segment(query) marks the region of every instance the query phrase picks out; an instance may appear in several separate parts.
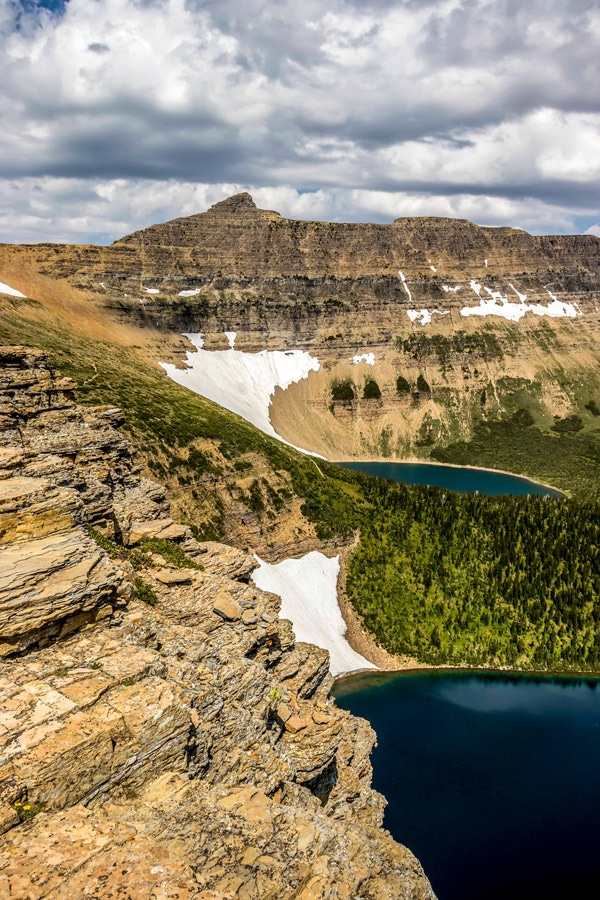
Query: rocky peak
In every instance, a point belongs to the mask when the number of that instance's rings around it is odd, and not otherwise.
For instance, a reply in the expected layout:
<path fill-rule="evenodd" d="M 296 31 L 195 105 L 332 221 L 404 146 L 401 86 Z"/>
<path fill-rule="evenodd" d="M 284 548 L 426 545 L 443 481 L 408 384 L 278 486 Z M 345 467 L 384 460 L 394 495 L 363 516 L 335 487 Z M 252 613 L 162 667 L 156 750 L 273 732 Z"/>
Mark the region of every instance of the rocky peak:
<path fill-rule="evenodd" d="M 211 206 L 209 211 L 213 212 L 224 213 L 245 214 L 252 213 L 258 213 L 259 211 L 251 195 L 247 192 L 241 192 L 225 199 Z"/>

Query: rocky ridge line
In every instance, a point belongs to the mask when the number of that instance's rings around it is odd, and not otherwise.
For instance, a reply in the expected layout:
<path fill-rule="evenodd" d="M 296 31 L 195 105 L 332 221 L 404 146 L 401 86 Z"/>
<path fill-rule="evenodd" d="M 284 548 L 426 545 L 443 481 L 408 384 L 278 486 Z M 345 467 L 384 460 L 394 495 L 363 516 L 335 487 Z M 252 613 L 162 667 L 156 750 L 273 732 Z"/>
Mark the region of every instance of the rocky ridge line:
<path fill-rule="evenodd" d="M 73 403 L 73 383 L 54 375 L 43 353 L 20 348 L 0 348 L 0 834 L 0 895 L 13 898 L 121 897 L 220 900 L 227 898 L 338 898 L 374 900 L 434 897 L 418 861 L 381 828 L 384 799 L 371 789 L 370 753 L 375 737 L 368 724 L 337 708 L 329 697 L 328 653 L 295 641 L 290 622 L 278 618 L 279 600 L 250 584 L 254 558 L 225 545 L 195 542 L 188 529 L 172 521 L 160 486 L 139 477 L 129 447 L 114 426 L 123 419 L 116 408 L 84 409 Z"/>

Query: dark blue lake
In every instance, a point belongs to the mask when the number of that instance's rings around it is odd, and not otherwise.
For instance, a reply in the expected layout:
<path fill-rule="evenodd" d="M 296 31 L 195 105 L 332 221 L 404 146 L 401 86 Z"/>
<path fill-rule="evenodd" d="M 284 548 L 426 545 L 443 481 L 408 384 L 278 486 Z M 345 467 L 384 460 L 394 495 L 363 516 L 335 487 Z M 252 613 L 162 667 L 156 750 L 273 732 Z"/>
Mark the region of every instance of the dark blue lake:
<path fill-rule="evenodd" d="M 374 785 L 389 801 L 384 824 L 398 841 L 409 846 L 421 861 L 440 900 L 535 900 L 557 895 L 566 899 L 600 897 L 600 680 L 490 674 L 425 672 L 405 675 L 365 674 L 342 680 L 333 688 L 339 705 L 371 721 L 380 742 L 373 755 Z"/>
<path fill-rule="evenodd" d="M 412 484 L 436 486 L 463 492 L 477 492 L 488 495 L 515 494 L 513 495 L 536 494 L 558 497 L 563 494 L 554 489 L 522 477 L 491 470 L 467 468 L 428 463 L 352 461 L 341 463 L 344 467 L 353 469 L 384 478 Z"/>

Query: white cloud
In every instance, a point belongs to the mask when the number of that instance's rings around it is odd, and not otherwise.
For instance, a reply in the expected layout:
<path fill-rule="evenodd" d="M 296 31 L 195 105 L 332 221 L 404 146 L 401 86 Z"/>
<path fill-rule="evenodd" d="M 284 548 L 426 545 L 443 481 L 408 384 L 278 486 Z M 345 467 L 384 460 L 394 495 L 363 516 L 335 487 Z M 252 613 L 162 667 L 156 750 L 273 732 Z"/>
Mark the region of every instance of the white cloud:
<path fill-rule="evenodd" d="M 259 205 L 273 205 L 290 215 L 325 218 L 395 217 L 403 209 L 431 214 L 465 215 L 477 221 L 553 230 L 572 229 L 574 215 L 595 216 L 600 208 L 600 112 L 596 74 L 600 45 L 600 8 L 583 0 L 501 0 L 433 0 L 417 3 L 395 0 L 276 0 L 69 0 L 60 16 L 31 5 L 16 28 L 16 4 L 0 2 L 0 174 L 7 181 L 0 201 L 11 221 L 5 227 L 15 241 L 30 235 L 84 237 L 86 232 L 116 235 L 152 220 L 202 209 L 223 196 L 227 187 L 251 187 Z"/>
<path fill-rule="evenodd" d="M 90 236 L 94 242 L 107 243 L 150 224 L 200 212 L 226 197 L 243 190 L 250 190 L 259 208 L 274 209 L 289 218 L 330 221 L 365 221 L 388 222 L 400 217 L 435 215 L 467 219 L 488 226 L 510 225 L 541 234 L 557 230 L 568 232 L 577 230 L 571 211 L 566 206 L 527 199 L 521 200 L 461 193 L 452 195 L 431 193 L 374 191 L 334 188 L 302 193 L 288 185 L 261 187 L 242 183 L 202 184 L 174 181 L 121 180 L 99 181 L 47 177 L 0 182 L 0 242 L 85 242 Z"/>

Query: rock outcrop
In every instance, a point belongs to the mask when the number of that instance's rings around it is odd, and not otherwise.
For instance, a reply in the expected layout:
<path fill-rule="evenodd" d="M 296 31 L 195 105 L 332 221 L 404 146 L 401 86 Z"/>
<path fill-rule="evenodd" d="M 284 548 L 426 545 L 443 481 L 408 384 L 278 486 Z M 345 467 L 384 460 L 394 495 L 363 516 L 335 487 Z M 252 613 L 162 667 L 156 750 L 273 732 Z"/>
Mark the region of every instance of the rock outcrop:
<path fill-rule="evenodd" d="M 279 601 L 250 583 L 254 558 L 229 546 L 194 541 L 188 529 L 171 521 L 161 488 L 136 475 L 128 446 L 113 425 L 122 419 L 117 410 L 77 408 L 71 397 L 72 385 L 56 377 L 43 355 L 23 348 L 0 348 L 2 463 L 0 474 L 0 732 L 0 896 L 31 900 L 74 897 L 193 898 L 205 900 L 267 898 L 433 898 L 432 891 L 417 860 L 381 828 L 384 799 L 371 789 L 370 752 L 375 738 L 369 724 L 337 708 L 330 697 L 327 652 L 295 641 L 290 623 L 278 617 Z"/>

